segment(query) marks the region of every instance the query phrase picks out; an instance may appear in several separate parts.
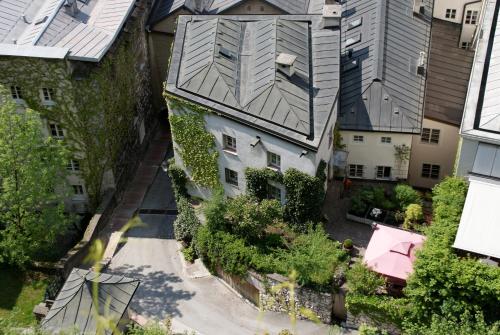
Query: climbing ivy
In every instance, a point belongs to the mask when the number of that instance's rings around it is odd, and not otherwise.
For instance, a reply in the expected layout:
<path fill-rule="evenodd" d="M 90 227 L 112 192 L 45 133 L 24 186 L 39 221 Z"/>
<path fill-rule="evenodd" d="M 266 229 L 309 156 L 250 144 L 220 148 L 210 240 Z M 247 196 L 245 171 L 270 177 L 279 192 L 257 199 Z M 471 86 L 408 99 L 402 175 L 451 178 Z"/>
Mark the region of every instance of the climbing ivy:
<path fill-rule="evenodd" d="M 268 192 L 268 185 L 269 181 L 275 181 L 281 184 L 283 175 L 281 173 L 275 170 L 267 168 L 263 168 L 259 169 L 255 168 L 246 168 L 245 173 L 247 193 L 250 195 L 255 197 L 260 200 L 267 198 Z"/>
<path fill-rule="evenodd" d="M 124 36 L 114 51 L 108 54 L 98 66 L 91 66 L 86 63 L 68 63 L 63 60 L 54 60 L 19 57 L 0 57 L 0 82 L 9 88 L 12 84 L 22 89 L 22 97 L 28 107 L 40 112 L 45 119 L 59 123 L 65 131 L 65 140 L 75 158 L 80 160 L 81 176 L 85 182 L 91 211 L 96 208 L 101 198 L 104 177 L 106 172 L 117 168 L 117 163 L 126 143 L 134 139 L 131 134 L 137 109 L 145 108 L 145 85 L 139 78 L 139 72 L 136 66 L 137 60 L 140 56 L 140 50 L 134 50 L 139 30 L 137 24 L 132 33 Z M 54 103 L 49 105 L 42 103 L 41 88 L 52 88 L 52 99 Z"/>
<path fill-rule="evenodd" d="M 176 144 L 178 145 L 178 152 L 186 168 L 190 171 L 192 179 L 197 185 L 213 189 L 220 185 L 218 165 L 218 153 L 215 149 L 215 142 L 214 136 L 205 129 L 205 123 L 204 116 L 209 110 L 203 107 L 168 94 L 165 94 L 170 111 L 175 110 L 177 113 L 170 113 L 169 118 L 172 134 Z"/>

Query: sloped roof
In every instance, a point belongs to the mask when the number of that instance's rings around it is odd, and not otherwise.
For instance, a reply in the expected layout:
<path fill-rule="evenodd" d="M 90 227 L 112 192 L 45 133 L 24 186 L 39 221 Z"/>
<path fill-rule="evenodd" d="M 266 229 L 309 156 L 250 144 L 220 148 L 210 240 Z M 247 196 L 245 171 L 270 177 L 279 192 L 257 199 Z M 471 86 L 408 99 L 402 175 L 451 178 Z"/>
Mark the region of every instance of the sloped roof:
<path fill-rule="evenodd" d="M 68 277 L 47 315 L 41 323 L 42 329 L 53 332 L 77 329 L 79 334 L 96 334 L 96 315 L 105 316 L 116 324 L 120 321 L 139 284 L 139 281 L 120 276 L 101 273 L 101 274 L 86 270 L 74 268 Z M 93 302 L 93 284 L 98 283 L 98 307 Z M 111 330 L 107 333 L 111 334 Z"/>
<path fill-rule="evenodd" d="M 432 12 L 432 0 L 424 0 L 425 14 L 416 16 L 413 12 L 414 0 L 351 0 L 343 2 L 342 36 L 341 83 L 341 113 L 339 117 L 341 129 L 414 133 L 419 133 L 421 128 L 424 100 L 425 76 L 417 74 L 417 64 L 422 61 L 426 64 L 429 47 Z"/>
<path fill-rule="evenodd" d="M 500 14 L 500 2 L 492 0 L 488 0 L 482 18 L 482 35 L 479 39 L 474 60 L 461 130 L 461 135 L 477 138 L 494 143 L 500 143 Z"/>
<path fill-rule="evenodd" d="M 171 65 L 167 82 L 168 91 L 227 114 L 238 120 L 293 139 L 314 147 L 318 145 L 328 119 L 334 114 L 339 83 L 339 31 L 322 29 L 320 25 L 320 17 L 306 16 L 297 17 L 287 16 L 243 16 L 231 17 L 197 16 L 180 16 Z M 282 52 L 296 57 L 294 64 L 295 74 L 290 77 L 278 70 L 276 59 Z"/>
<path fill-rule="evenodd" d="M 135 0 L 101 0 L 77 1 L 78 11 L 75 16 L 69 15 L 66 4 L 66 0 L 0 0 L 0 55 L 4 54 L 3 49 L 8 50 L 5 55 L 15 55 L 15 50 L 19 49 L 19 56 L 29 55 L 35 57 L 40 57 L 37 47 L 41 46 L 45 47 L 45 52 L 52 50 L 54 55 L 59 55 L 65 50 L 69 59 L 97 62 L 103 57 L 116 38 L 131 11 L 134 7 Z"/>
<path fill-rule="evenodd" d="M 498 214 L 498 199 L 500 199 L 500 181 L 496 180 L 470 176 L 469 179 L 469 187 L 457 234 L 454 242 L 453 247 L 459 249 L 483 255 L 500 258 L 500 243 L 498 243 L 498 236 L 500 236 L 500 217 Z"/>
<path fill-rule="evenodd" d="M 158 0 L 151 12 L 149 20 L 149 24 L 152 25 L 164 19 L 177 10 L 181 8 L 185 8 L 194 14 L 221 14 L 226 10 L 244 3 L 247 0 L 202 0 L 202 8 L 199 12 L 196 8 L 194 0 Z M 284 14 L 320 14 L 323 6 L 324 0 L 262 0 L 262 1 L 282 10 Z"/>

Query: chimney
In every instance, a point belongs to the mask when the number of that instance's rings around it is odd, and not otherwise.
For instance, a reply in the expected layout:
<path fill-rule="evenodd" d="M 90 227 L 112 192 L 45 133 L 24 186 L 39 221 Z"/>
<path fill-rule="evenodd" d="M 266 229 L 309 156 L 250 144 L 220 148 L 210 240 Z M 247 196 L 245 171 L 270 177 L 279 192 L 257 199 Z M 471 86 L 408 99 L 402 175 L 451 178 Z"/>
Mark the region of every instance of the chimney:
<path fill-rule="evenodd" d="M 64 5 L 65 7 L 66 13 L 73 17 L 75 17 L 77 14 L 78 13 L 77 0 L 66 0 Z"/>
<path fill-rule="evenodd" d="M 288 54 L 286 53 L 280 53 L 276 59 L 277 69 L 288 77 L 292 77 L 295 72 L 295 70 L 294 63 L 297 57 L 298 56 Z"/>
<path fill-rule="evenodd" d="M 322 22 L 323 28 L 335 28 L 340 26 L 340 23 L 342 11 L 342 6 L 338 3 L 334 1 L 330 0 L 325 0 L 322 13 Z"/>

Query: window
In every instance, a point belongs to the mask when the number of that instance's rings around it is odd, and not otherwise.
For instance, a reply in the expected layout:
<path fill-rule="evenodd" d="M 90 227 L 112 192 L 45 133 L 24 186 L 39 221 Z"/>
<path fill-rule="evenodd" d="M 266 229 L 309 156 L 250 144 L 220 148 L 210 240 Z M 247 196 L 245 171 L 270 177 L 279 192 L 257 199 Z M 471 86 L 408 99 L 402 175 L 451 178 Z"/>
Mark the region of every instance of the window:
<path fill-rule="evenodd" d="M 79 162 L 78 160 L 70 160 L 70 161 L 67 166 L 67 170 L 72 171 L 80 171 L 80 167 Z"/>
<path fill-rule="evenodd" d="M 456 9 L 446 9 L 446 11 L 445 18 L 454 19 L 456 18 Z"/>
<path fill-rule="evenodd" d="M 281 161 L 281 156 L 271 152 L 268 152 L 267 154 L 268 166 L 273 168 L 280 169 Z"/>
<path fill-rule="evenodd" d="M 385 166 L 377 166 L 376 174 L 376 178 L 381 179 L 386 179 L 391 177 L 391 167 Z"/>
<path fill-rule="evenodd" d="M 329 145 L 329 149 L 332 146 L 333 142 L 334 133 L 333 135 L 334 130 L 333 126 L 332 126 L 329 131 L 329 135 L 328 139 Z"/>
<path fill-rule="evenodd" d="M 422 171 L 421 176 L 424 178 L 439 179 L 440 167 L 439 165 L 427 164 L 424 163 L 422 166 Z"/>
<path fill-rule="evenodd" d="M 421 142 L 425 143 L 429 143 L 438 144 L 439 142 L 440 134 L 440 130 L 438 129 L 423 128 L 422 130 L 421 137 Z"/>
<path fill-rule="evenodd" d="M 390 143 L 392 142 L 392 138 L 390 137 L 383 137 L 385 136 L 381 137 L 381 143 L 391 144 Z"/>
<path fill-rule="evenodd" d="M 223 134 L 223 142 L 224 150 L 233 151 L 231 152 L 236 152 L 236 138 Z"/>
<path fill-rule="evenodd" d="M 225 177 L 226 183 L 236 186 L 238 186 L 238 174 L 236 171 L 226 168 L 225 169 Z"/>
<path fill-rule="evenodd" d="M 362 135 L 354 135 L 353 137 L 353 141 L 356 142 L 360 143 L 364 142 L 364 136 Z"/>
<path fill-rule="evenodd" d="M 83 195 L 84 193 L 83 186 L 81 185 L 72 185 L 73 191 L 75 196 L 76 195 Z"/>
<path fill-rule="evenodd" d="M 465 24 L 476 24 L 477 22 L 478 15 L 478 11 L 468 10 L 467 9 L 466 15 Z"/>
<path fill-rule="evenodd" d="M 268 184 L 268 199 L 274 199 L 280 201 L 281 201 L 281 189 L 278 187 Z"/>
<path fill-rule="evenodd" d="M 350 164 L 349 167 L 349 176 L 352 177 L 362 178 L 363 176 L 364 169 L 364 165 Z"/>
<path fill-rule="evenodd" d="M 11 91 L 11 95 L 14 100 L 23 99 L 22 92 L 21 88 L 18 86 L 12 86 L 10 87 Z"/>
<path fill-rule="evenodd" d="M 472 44 L 471 42 L 462 42 L 461 44 L 461 48 L 464 49 L 468 50 L 468 48 L 469 50 Z"/>
<path fill-rule="evenodd" d="M 52 88 L 42 88 L 43 100 L 46 101 L 53 101 L 54 91 Z"/>
<path fill-rule="evenodd" d="M 64 132 L 61 126 L 57 124 L 53 123 L 51 123 L 49 124 L 51 136 L 57 139 L 61 139 L 64 138 Z"/>

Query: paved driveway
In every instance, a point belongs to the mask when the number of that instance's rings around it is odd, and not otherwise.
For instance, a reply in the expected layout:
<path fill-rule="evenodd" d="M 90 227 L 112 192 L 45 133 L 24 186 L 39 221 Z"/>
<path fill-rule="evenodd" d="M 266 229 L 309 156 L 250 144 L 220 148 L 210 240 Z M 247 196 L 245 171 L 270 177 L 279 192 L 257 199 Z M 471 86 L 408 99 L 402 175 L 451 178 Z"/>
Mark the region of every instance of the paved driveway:
<path fill-rule="evenodd" d="M 177 242 L 173 239 L 172 226 L 174 216 L 146 214 L 140 216 L 146 226 L 132 229 L 128 234 L 128 241 L 114 256 L 108 272 L 124 274 L 129 277 L 138 279 L 142 282 L 130 306 L 138 313 L 146 317 L 161 320 L 170 315 L 174 321 L 193 329 L 204 335 L 226 335 L 263 334 L 265 329 L 272 334 L 276 334 L 282 329 L 291 327 L 287 315 L 270 312 L 266 312 L 260 322 L 261 316 L 255 307 L 242 300 L 216 278 L 210 275 L 194 279 L 187 276 L 179 257 Z M 319 326 L 307 321 L 299 321 L 298 328 L 300 335 L 315 334 L 329 334 L 327 326 L 323 325 Z"/>

